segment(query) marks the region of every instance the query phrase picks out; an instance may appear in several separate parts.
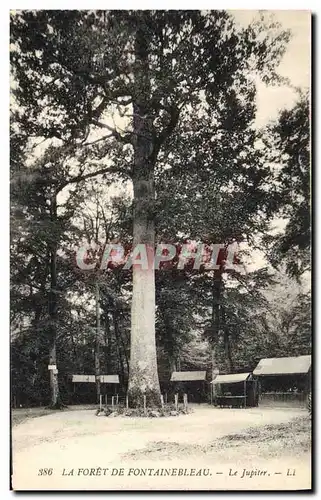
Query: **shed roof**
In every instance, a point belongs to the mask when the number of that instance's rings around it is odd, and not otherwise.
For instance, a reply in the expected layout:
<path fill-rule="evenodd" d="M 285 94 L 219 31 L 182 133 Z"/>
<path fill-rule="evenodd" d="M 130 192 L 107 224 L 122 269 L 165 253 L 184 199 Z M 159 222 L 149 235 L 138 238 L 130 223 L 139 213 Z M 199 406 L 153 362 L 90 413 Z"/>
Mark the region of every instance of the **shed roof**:
<path fill-rule="evenodd" d="M 119 376 L 117 375 L 101 375 L 100 378 L 101 383 L 118 384 L 119 384 Z"/>
<path fill-rule="evenodd" d="M 257 366 L 253 372 L 254 375 L 276 375 L 299 374 L 307 374 L 311 366 L 311 355 L 305 355 L 303 356 L 293 357 L 273 358 L 261 359 Z"/>
<path fill-rule="evenodd" d="M 210 383 L 215 384 L 229 384 L 242 382 L 247 380 L 251 374 L 249 373 L 240 373 L 236 374 L 233 374 L 219 375 Z"/>
<path fill-rule="evenodd" d="M 81 375 L 73 374 L 72 377 L 72 382 L 75 383 L 95 383 L 96 379 L 95 375 Z M 119 376 L 117 375 L 100 375 L 100 379 L 101 383 L 119 384 Z"/>
<path fill-rule="evenodd" d="M 173 372 L 171 377 L 171 381 L 173 382 L 194 381 L 205 381 L 206 379 L 206 371 L 186 371 L 184 372 Z"/>

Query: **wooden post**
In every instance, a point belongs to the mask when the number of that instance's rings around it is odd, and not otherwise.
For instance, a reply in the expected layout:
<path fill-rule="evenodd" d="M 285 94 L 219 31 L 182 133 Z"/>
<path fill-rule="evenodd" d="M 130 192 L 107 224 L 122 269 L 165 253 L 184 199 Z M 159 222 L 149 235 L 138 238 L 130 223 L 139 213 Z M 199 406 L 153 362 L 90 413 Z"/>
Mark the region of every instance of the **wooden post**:
<path fill-rule="evenodd" d="M 108 396 L 109 395 L 105 394 L 105 406 L 107 409 L 108 400 Z"/>
<path fill-rule="evenodd" d="M 161 407 L 164 408 L 164 397 L 161 393 L 161 397 L 160 395 L 161 399 Z"/>
<path fill-rule="evenodd" d="M 126 409 L 128 409 L 128 395 L 126 395 Z"/>
<path fill-rule="evenodd" d="M 166 391 L 165 396 L 165 404 L 169 403 L 168 402 L 168 395 Z"/>
<path fill-rule="evenodd" d="M 175 408 L 177 412 L 178 409 L 178 394 L 175 394 Z"/>
<path fill-rule="evenodd" d="M 114 409 L 114 396 L 112 396 L 112 409 Z"/>
<path fill-rule="evenodd" d="M 146 395 L 144 395 L 143 398 L 144 412 L 146 415 Z"/>
<path fill-rule="evenodd" d="M 101 413 L 102 410 L 102 395 L 99 395 L 99 409 Z"/>
<path fill-rule="evenodd" d="M 118 405 L 119 397 L 118 393 L 116 396 L 116 405 Z"/>

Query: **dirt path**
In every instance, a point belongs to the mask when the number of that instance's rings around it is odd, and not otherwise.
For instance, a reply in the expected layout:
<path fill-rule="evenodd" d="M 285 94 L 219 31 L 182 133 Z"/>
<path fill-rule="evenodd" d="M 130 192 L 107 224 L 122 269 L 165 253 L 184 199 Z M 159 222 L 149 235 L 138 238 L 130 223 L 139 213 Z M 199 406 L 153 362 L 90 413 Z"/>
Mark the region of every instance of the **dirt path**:
<path fill-rule="evenodd" d="M 13 489 L 168 489 L 275 489 L 279 487 L 287 489 L 310 488 L 310 474 L 309 453 L 304 453 L 299 457 L 289 456 L 273 457 L 273 453 L 268 457 L 258 451 L 257 445 L 214 448 L 207 453 L 202 452 L 203 447 L 228 434 L 241 432 L 250 427 L 259 428 L 265 425 L 287 422 L 303 414 L 302 410 L 249 409 L 245 410 L 220 410 L 207 407 L 196 407 L 192 414 L 186 416 L 151 419 L 118 417 L 112 418 L 96 417 L 93 410 L 62 412 L 28 420 L 13 428 Z M 261 470 L 262 475 L 242 476 L 244 470 Z M 52 469 L 52 476 L 41 474 L 40 469 Z M 295 476 L 286 475 L 293 473 L 295 468 Z"/>

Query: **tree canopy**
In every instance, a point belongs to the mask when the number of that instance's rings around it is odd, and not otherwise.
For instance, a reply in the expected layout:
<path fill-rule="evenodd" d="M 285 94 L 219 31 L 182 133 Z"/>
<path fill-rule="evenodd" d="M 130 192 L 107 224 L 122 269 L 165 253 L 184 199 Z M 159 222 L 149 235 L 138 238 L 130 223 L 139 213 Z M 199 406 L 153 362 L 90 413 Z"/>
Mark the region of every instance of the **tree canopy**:
<path fill-rule="evenodd" d="M 302 95 L 292 110 L 283 110 L 277 121 L 261 131 L 255 127 L 257 78 L 269 85 L 281 82 L 277 70 L 290 36 L 279 23 L 267 20 L 263 14 L 245 28 L 236 24 L 232 14 L 225 11 L 127 11 L 23 10 L 11 14 L 11 66 L 13 79 L 11 121 L 11 306 L 13 341 L 12 361 L 14 393 L 24 401 L 49 400 L 45 382 L 48 364 L 58 365 L 58 373 L 50 375 L 51 404 L 71 400 L 70 374 L 76 370 L 86 374 L 100 371 L 120 373 L 123 391 L 128 390 L 131 405 L 140 405 L 145 394 L 150 404 L 160 404 L 160 389 L 176 367 L 211 369 L 214 361 L 222 371 L 252 369 L 259 358 L 274 353 L 309 351 L 309 295 L 300 292 L 288 311 L 276 310 L 277 321 L 269 320 L 271 303 L 264 293 L 273 287 L 274 271 L 264 267 L 248 273 L 241 266 L 228 274 L 222 265 L 217 272 L 197 272 L 188 266 L 182 270 L 109 269 L 84 272 L 75 263 L 75 250 L 85 242 L 89 244 L 117 241 L 130 246 L 143 243 L 153 252 L 157 243 L 245 244 L 252 249 L 260 237 L 274 266 L 284 258 L 291 276 L 303 273 L 309 248 L 309 117 L 307 96 Z M 276 237 L 269 233 L 271 221 L 280 216 L 288 219 L 285 231 Z M 282 341 L 275 343 L 282 331 Z"/>

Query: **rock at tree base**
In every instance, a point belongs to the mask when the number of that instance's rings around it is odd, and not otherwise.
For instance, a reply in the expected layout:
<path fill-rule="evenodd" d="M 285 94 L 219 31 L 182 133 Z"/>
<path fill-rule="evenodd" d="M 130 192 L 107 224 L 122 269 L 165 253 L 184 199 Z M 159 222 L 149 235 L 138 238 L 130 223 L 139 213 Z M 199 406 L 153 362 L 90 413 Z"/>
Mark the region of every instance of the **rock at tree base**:
<path fill-rule="evenodd" d="M 181 408 L 177 410 L 173 409 L 173 405 L 170 405 L 159 410 L 155 408 L 146 408 L 146 410 L 140 407 L 135 409 L 131 408 L 126 408 L 123 406 L 119 406 L 113 409 L 109 408 L 104 408 L 100 410 L 99 407 L 95 412 L 96 416 L 102 415 L 113 418 L 120 416 L 124 417 L 141 418 L 160 418 L 164 417 L 177 416 L 189 414 L 193 410 L 188 410 Z"/>

